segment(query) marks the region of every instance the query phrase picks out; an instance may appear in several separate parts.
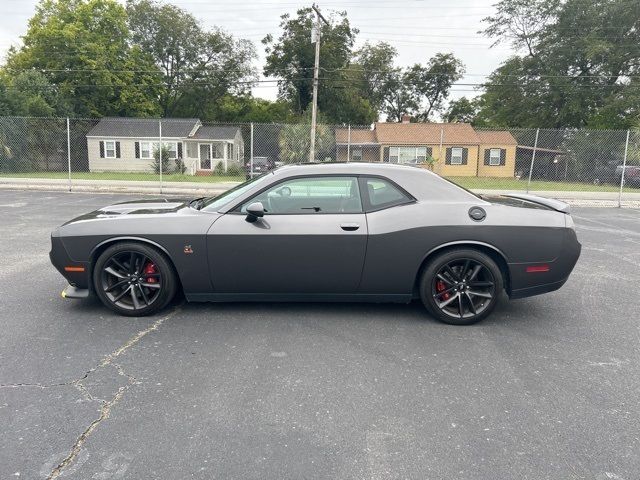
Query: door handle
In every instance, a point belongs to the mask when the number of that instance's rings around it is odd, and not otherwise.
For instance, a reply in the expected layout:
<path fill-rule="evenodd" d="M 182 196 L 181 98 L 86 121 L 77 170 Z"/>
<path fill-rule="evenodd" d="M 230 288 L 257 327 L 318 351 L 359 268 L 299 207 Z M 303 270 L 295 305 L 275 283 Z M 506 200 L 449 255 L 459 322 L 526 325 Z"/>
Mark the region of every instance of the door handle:
<path fill-rule="evenodd" d="M 359 229 L 360 225 L 356 223 L 342 223 L 340 226 L 343 230 L 348 231 L 355 231 Z"/>

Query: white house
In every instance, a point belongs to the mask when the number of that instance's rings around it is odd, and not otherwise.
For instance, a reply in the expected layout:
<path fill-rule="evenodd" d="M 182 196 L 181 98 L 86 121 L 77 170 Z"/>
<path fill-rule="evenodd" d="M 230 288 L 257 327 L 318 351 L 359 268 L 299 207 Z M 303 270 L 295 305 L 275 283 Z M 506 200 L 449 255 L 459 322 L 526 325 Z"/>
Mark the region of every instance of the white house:
<path fill-rule="evenodd" d="M 244 162 L 244 142 L 240 128 L 235 126 L 203 125 L 199 119 L 181 119 L 169 118 L 165 119 L 123 118 L 108 117 L 102 119 L 87 133 L 87 141 L 89 168 L 90 172 L 142 172 L 153 171 L 154 152 L 158 150 L 161 135 L 163 144 L 168 151 L 170 160 L 180 159 L 184 162 L 187 174 L 210 174 L 220 161 L 226 170 L 232 164 L 241 166 Z M 171 162 L 171 171 L 175 170 L 175 163 Z"/>

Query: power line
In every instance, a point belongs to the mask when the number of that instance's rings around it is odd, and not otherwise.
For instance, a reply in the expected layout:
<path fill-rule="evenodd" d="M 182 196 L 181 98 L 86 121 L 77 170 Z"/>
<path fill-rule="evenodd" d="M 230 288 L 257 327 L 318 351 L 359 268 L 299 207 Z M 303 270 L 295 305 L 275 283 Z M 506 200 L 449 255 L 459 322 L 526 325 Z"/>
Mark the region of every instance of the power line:
<path fill-rule="evenodd" d="M 6 68 L 11 72 L 24 72 L 35 71 L 43 73 L 97 73 L 101 72 L 122 73 L 143 73 L 163 75 L 163 71 L 155 70 L 111 69 L 52 69 L 42 68 L 22 69 Z M 544 74 L 536 75 L 506 74 L 499 76 L 520 79 L 557 78 L 570 79 L 598 79 L 627 78 L 635 78 L 640 77 L 640 74 L 614 75 L 605 75 L 601 74 L 597 75 L 548 75 Z M 363 69 L 355 65 L 345 67 L 333 68 L 319 67 L 319 69 L 327 73 L 349 72 L 369 74 L 380 73 L 385 74 L 391 71 L 385 70 Z M 175 76 L 185 76 L 191 73 L 246 73 L 246 69 L 210 69 L 205 68 L 201 69 L 185 69 Z M 458 73 L 434 72 L 425 72 L 421 75 L 432 76 L 458 76 Z M 268 78 L 261 80 L 252 80 L 238 81 L 233 83 L 242 83 L 280 81 L 276 79 L 270 80 Z M 493 74 L 465 73 L 464 77 L 487 77 Z M 312 71 L 314 67 L 300 67 L 296 70 L 303 71 Z"/>
<path fill-rule="evenodd" d="M 141 83 L 133 83 L 125 85 L 103 84 L 75 84 L 72 83 L 63 85 L 46 85 L 30 86 L 30 88 L 59 88 L 63 86 L 71 88 L 110 88 L 119 89 L 132 86 L 148 88 L 166 86 L 163 84 Z M 312 81 L 314 77 L 297 77 L 288 79 L 271 79 L 235 82 L 232 86 L 241 85 L 247 86 L 272 84 L 275 86 L 282 82 L 289 82 Z M 550 88 L 591 88 L 595 89 L 610 88 L 615 89 L 635 87 L 640 87 L 640 85 L 608 84 L 601 85 L 577 84 L 545 84 Z M 517 83 L 456 82 L 451 85 L 454 87 L 473 87 L 477 88 L 498 87 L 522 87 L 527 85 L 521 82 Z M 220 83 L 212 82 L 184 82 L 175 84 L 176 87 L 205 87 L 210 86 L 215 87 L 220 86 Z M 356 84 L 361 82 L 358 80 L 327 77 L 318 77 L 324 82 L 330 82 L 348 84 Z M 406 79 L 402 79 L 398 82 L 407 85 L 414 85 L 414 83 Z M 7 88 L 18 88 L 11 85 Z"/>

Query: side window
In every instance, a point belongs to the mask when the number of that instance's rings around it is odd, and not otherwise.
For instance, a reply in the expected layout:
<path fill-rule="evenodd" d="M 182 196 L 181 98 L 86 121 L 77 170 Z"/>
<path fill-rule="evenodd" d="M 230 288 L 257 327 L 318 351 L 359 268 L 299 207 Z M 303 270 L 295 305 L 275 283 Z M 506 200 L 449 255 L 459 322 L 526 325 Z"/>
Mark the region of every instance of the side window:
<path fill-rule="evenodd" d="M 244 214 L 248 205 L 255 202 L 262 202 L 267 214 L 318 214 L 359 213 L 363 212 L 357 177 L 306 177 L 286 180 L 260 193 L 242 205 L 240 211 Z"/>
<path fill-rule="evenodd" d="M 412 198 L 402 191 L 392 183 L 382 178 L 364 178 L 363 183 L 367 191 L 368 202 L 370 209 L 375 210 L 413 202 Z"/>
<path fill-rule="evenodd" d="M 490 152 L 489 165 L 494 166 L 499 166 L 501 163 L 501 149 L 490 149 Z"/>

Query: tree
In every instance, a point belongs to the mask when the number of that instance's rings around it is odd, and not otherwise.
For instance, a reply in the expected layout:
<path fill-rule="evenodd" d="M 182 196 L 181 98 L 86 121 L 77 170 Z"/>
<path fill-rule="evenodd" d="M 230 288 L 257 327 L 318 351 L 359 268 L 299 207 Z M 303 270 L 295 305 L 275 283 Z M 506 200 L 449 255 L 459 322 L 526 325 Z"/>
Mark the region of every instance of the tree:
<path fill-rule="evenodd" d="M 275 122 L 292 122 L 298 120 L 293 112 L 289 103 L 282 100 L 272 101 L 247 95 L 226 95 L 218 101 L 216 110 L 211 112 L 214 116 L 202 118 L 206 121 L 233 122 L 247 123 L 252 122 L 266 123 Z"/>
<path fill-rule="evenodd" d="M 476 99 L 469 99 L 463 96 L 456 100 L 450 102 L 449 106 L 443 117 L 444 122 L 463 123 L 474 123 L 479 107 Z"/>
<path fill-rule="evenodd" d="M 416 93 L 416 90 L 412 88 L 407 79 L 405 74 L 399 69 L 394 69 L 388 77 L 387 81 L 382 88 L 383 109 L 382 110 L 386 115 L 388 121 L 392 121 L 401 122 L 404 114 L 415 114 L 419 108 L 419 99 Z"/>
<path fill-rule="evenodd" d="M 0 76 L 0 115 L 17 116 L 46 117 L 67 113 L 68 108 L 60 98 L 56 87 L 50 84 L 45 75 L 36 71 L 23 71 L 14 76 Z"/>
<path fill-rule="evenodd" d="M 416 114 L 424 121 L 429 121 L 432 114 L 441 112 L 445 100 L 448 96 L 454 83 L 461 78 L 464 72 L 464 65 L 452 54 L 439 53 L 430 59 L 426 66 L 417 63 L 404 74 L 404 82 L 408 84 L 418 102 L 418 110 Z"/>
<path fill-rule="evenodd" d="M 279 158 L 286 163 L 301 163 L 309 161 L 310 149 L 310 125 L 306 123 L 285 125 L 281 128 L 279 136 L 279 147 L 280 153 Z M 335 138 L 333 129 L 323 124 L 318 124 L 316 132 L 316 160 L 334 159 L 335 149 Z"/>
<path fill-rule="evenodd" d="M 397 51 L 387 43 L 382 42 L 374 45 L 367 43 L 354 55 L 354 64 L 361 69 L 364 84 L 363 91 L 376 110 L 386 114 L 387 119 L 400 122 L 404 114 L 411 114 L 424 121 L 429 121 L 433 113 L 440 112 L 453 84 L 463 76 L 465 66 L 452 54 L 437 53 L 426 65 L 416 64 L 405 70 L 393 66 Z"/>
<path fill-rule="evenodd" d="M 502 42 L 509 41 L 515 49 L 525 49 L 530 57 L 536 56 L 537 48 L 544 35 L 545 30 L 557 14 L 560 4 L 559 0 L 502 0 L 495 5 L 498 14 L 482 19 L 489 25 L 486 29 L 480 32 L 491 38 L 495 39 L 494 46 Z"/>
<path fill-rule="evenodd" d="M 351 27 L 344 11 L 330 16 L 330 25 L 322 24 L 321 30 L 320 67 L 318 101 L 318 109 L 325 114 L 328 121 L 336 123 L 348 122 L 357 123 L 368 123 L 377 118 L 377 113 L 362 91 L 363 84 L 361 72 L 350 64 L 357 30 Z M 310 8 L 302 8 L 293 18 L 286 14 L 281 17 L 282 34 L 276 41 L 270 34 L 263 39 L 267 55 L 264 71 L 265 76 L 279 77 L 279 95 L 281 99 L 290 102 L 295 113 L 300 116 L 309 109 L 312 98 L 315 47 L 311 40 L 312 27 L 315 23 L 314 11 Z"/>
<path fill-rule="evenodd" d="M 160 93 L 160 104 L 163 116 L 188 116 L 213 117 L 218 101 L 228 94 L 245 94 L 256 75 L 251 64 L 256 55 L 252 42 L 237 39 L 220 29 L 204 30 L 194 16 L 173 5 L 160 3 L 154 0 L 127 0 L 127 9 L 133 42 L 150 55 L 162 74 L 161 80 L 163 87 Z"/>
<path fill-rule="evenodd" d="M 158 73 L 149 56 L 130 47 L 126 10 L 115 0 L 43 0 L 37 5 L 35 15 L 30 19 L 27 32 L 23 39 L 23 48 L 9 50 L 6 68 L 7 74 L 16 75 L 24 71 L 38 70 L 43 72 L 49 84 L 54 85 L 63 101 L 58 104 L 81 116 L 95 116 L 133 114 L 143 116 L 158 114 L 157 101 L 160 86 L 155 77 Z M 45 107 L 40 100 L 34 100 L 33 109 Z M 67 113 L 57 110 L 57 114 Z"/>
<path fill-rule="evenodd" d="M 389 83 L 394 81 L 397 77 L 399 71 L 394 66 L 394 62 L 397 55 L 397 50 L 386 42 L 380 42 L 376 44 L 371 44 L 367 42 L 362 48 L 354 53 L 353 67 L 360 70 L 363 82 L 363 93 L 377 112 L 382 112 L 385 108 L 385 104 L 390 92 L 390 87 Z"/>
<path fill-rule="evenodd" d="M 497 15 L 485 19 L 490 27 L 484 32 L 498 41 L 513 40 L 528 50 L 526 56 L 513 56 L 497 69 L 488 79 L 479 115 L 493 125 L 552 127 L 589 127 L 628 128 L 637 117 L 638 83 L 634 80 L 640 72 L 640 31 L 637 27 L 637 20 L 640 16 L 640 3 L 626 0 L 613 0 L 602 2 L 535 0 L 526 4 L 517 0 L 504 0 L 499 3 Z M 514 28 L 535 23 L 535 31 L 528 34 L 513 39 Z"/>

